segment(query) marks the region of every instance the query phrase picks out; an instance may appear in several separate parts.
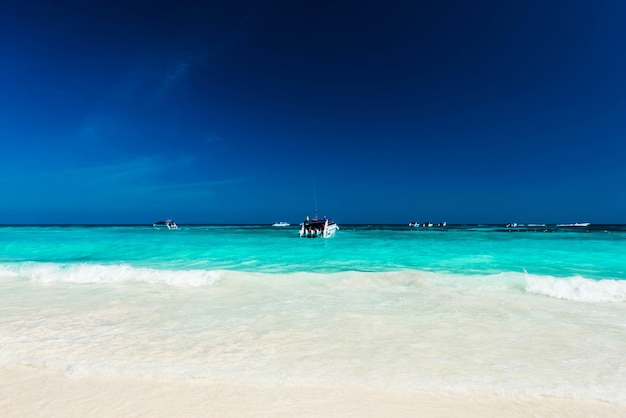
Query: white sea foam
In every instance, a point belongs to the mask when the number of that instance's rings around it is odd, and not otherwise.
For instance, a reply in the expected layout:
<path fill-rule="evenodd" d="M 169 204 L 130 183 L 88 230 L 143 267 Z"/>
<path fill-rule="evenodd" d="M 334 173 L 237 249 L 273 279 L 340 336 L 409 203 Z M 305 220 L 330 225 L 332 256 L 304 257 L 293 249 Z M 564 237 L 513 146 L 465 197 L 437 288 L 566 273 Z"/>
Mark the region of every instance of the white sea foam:
<path fill-rule="evenodd" d="M 579 276 L 559 278 L 553 276 L 524 273 L 506 272 L 488 275 L 465 275 L 408 270 L 393 272 L 364 273 L 351 271 L 321 275 L 314 273 L 293 273 L 275 274 L 231 271 L 227 270 L 164 270 L 145 267 L 136 267 L 126 264 L 109 265 L 97 264 L 72 264 L 40 263 L 26 262 L 13 264 L 0 265 L 0 279 L 19 278 L 44 283 L 105 284 L 129 282 L 142 282 L 152 284 L 162 284 L 179 287 L 194 287 L 211 286 L 220 280 L 296 280 L 300 283 L 304 280 L 315 280 L 320 277 L 332 277 L 328 284 L 338 289 L 342 287 L 380 289 L 401 286 L 423 286 L 427 284 L 453 288 L 461 286 L 474 291 L 493 289 L 509 291 L 522 288 L 529 293 L 567 300 L 589 302 L 626 302 L 626 281 L 605 279 L 600 281 Z"/>
<path fill-rule="evenodd" d="M 602 280 L 593 280 L 578 276 L 566 278 L 558 278 L 550 276 L 541 276 L 526 274 L 526 292 L 562 299 L 586 302 L 622 302 L 626 301 L 626 281 L 612 280 L 608 279 Z"/>
<path fill-rule="evenodd" d="M 179 270 L 175 271 L 131 266 L 126 264 L 113 265 L 91 264 L 76 264 L 66 265 L 51 263 L 23 263 L 11 265 L 0 265 L 0 277 L 15 278 L 20 278 L 39 282 L 52 283 L 105 284 L 109 283 L 132 282 L 160 283 L 175 286 L 183 286 L 192 287 L 212 285 L 226 273 L 221 270 Z"/>

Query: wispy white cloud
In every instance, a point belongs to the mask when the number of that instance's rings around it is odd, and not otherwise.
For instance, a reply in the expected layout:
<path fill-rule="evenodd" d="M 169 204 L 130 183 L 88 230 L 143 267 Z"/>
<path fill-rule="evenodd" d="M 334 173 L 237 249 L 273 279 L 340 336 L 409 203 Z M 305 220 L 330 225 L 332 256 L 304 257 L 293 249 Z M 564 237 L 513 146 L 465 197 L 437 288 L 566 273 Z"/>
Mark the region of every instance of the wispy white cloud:
<path fill-rule="evenodd" d="M 154 157 L 142 157 L 142 158 L 112 163 L 75 167 L 71 167 L 59 170 L 55 174 L 56 177 L 65 179 L 67 183 L 79 182 L 82 184 L 93 185 L 106 183 L 107 184 L 127 183 L 133 181 L 148 179 L 164 170 L 172 169 L 174 167 L 186 164 L 183 159 L 164 161 L 162 159 Z"/>
<path fill-rule="evenodd" d="M 169 174 L 183 171 L 195 162 L 194 156 L 183 156 L 171 159 L 149 156 L 114 164 L 103 165 L 95 167 L 86 167 L 74 170 L 75 172 L 65 177 L 81 178 L 83 185 L 86 180 L 92 184 L 107 184 L 111 186 L 118 186 L 140 188 L 148 192 L 159 190 L 163 191 L 190 188 L 198 189 L 243 181 L 243 178 L 220 179 L 199 181 L 169 180 Z"/>
<path fill-rule="evenodd" d="M 144 193 L 149 195 L 160 194 L 165 194 L 171 197 L 182 200 L 193 199 L 198 199 L 215 196 L 215 188 L 220 186 L 239 183 L 246 181 L 245 176 L 236 178 L 213 180 L 194 182 L 177 182 L 166 184 L 151 184 L 139 189 Z"/>
<path fill-rule="evenodd" d="M 166 73 L 161 85 L 158 89 L 156 95 L 156 99 L 162 99 L 166 97 L 175 84 L 179 82 L 187 76 L 192 68 L 206 64 L 207 60 L 204 53 L 189 51 L 183 55 L 185 55 L 182 59 L 178 59 L 174 63 L 170 65 L 170 69 Z"/>
<path fill-rule="evenodd" d="M 214 134 L 211 134 L 205 138 L 203 142 L 210 143 L 223 141 L 223 138 Z"/>
<path fill-rule="evenodd" d="M 186 178 L 178 175 L 169 179 L 168 173 L 179 173 L 187 169 L 195 160 L 191 157 L 182 157 L 170 160 L 154 157 L 145 157 L 123 162 L 81 167 L 71 167 L 45 172 L 33 172 L 15 179 L 9 184 L 4 184 L 5 191 L 12 196 L 10 201 L 0 202 L 0 209 L 27 207 L 32 208 L 33 196 L 38 196 L 38 205 L 41 210 L 66 210 L 91 212 L 108 208 L 113 211 L 124 209 L 142 211 L 162 207 L 175 206 L 181 208 L 208 208 L 222 191 L 223 187 L 247 181 L 246 177 L 203 179 Z"/>
<path fill-rule="evenodd" d="M 173 84 L 182 78 L 188 73 L 191 66 L 190 62 L 185 61 L 177 63 L 173 70 L 167 74 L 163 83 L 157 92 L 157 98 L 164 98 L 169 92 Z"/>

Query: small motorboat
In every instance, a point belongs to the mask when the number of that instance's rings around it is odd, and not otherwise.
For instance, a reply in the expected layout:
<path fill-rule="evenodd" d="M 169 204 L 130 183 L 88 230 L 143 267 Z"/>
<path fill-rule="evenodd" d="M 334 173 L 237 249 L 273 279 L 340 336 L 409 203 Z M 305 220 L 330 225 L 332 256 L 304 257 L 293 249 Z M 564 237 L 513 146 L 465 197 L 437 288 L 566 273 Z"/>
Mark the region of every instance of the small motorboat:
<path fill-rule="evenodd" d="M 300 237 L 312 238 L 319 237 L 324 238 L 328 238 L 332 237 L 339 228 L 337 224 L 331 219 L 325 217 L 321 219 L 315 218 L 309 219 L 307 215 L 307 219 L 301 224 L 301 228 L 299 232 Z"/>
<path fill-rule="evenodd" d="M 178 229 L 178 227 L 176 223 L 170 219 L 166 219 L 168 220 L 155 222 L 153 225 L 154 228 L 159 229 L 163 229 L 167 228 L 169 230 L 174 230 Z"/>
<path fill-rule="evenodd" d="M 291 225 L 287 222 L 283 221 L 280 221 L 275 223 L 271 226 L 276 227 L 284 227 L 289 226 Z"/>

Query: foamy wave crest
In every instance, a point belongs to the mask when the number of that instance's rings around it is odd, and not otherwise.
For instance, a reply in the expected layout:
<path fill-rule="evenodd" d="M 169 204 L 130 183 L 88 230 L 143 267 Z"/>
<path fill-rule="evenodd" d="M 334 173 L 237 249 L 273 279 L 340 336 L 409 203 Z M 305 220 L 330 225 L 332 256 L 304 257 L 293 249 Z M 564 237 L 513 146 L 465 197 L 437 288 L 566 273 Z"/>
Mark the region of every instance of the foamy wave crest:
<path fill-rule="evenodd" d="M 93 283 L 107 284 L 109 283 L 132 282 L 160 283 L 174 286 L 189 287 L 210 286 L 223 277 L 225 271 L 219 270 L 161 270 L 149 268 L 133 267 L 129 265 L 111 265 L 87 264 L 65 265 L 50 263 L 25 263 L 12 266 L 0 266 L 0 278 L 18 278 L 47 283 L 57 282 L 86 284 Z"/>
<path fill-rule="evenodd" d="M 588 279 L 579 276 L 567 278 L 557 278 L 549 276 L 540 276 L 527 274 L 525 278 L 526 280 L 526 292 L 548 296 L 561 299 L 588 302 L 622 302 L 626 301 L 626 281 L 605 279 L 606 280 L 596 280 Z"/>

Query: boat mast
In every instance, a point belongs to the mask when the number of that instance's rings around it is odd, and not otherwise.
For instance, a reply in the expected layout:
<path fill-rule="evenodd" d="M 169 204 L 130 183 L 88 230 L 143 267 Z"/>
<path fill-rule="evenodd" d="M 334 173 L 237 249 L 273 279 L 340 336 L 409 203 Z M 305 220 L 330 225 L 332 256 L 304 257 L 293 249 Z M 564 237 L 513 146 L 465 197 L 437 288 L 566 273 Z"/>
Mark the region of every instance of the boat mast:
<path fill-rule="evenodd" d="M 316 187 L 315 178 L 313 179 L 314 191 L 314 201 L 315 219 L 317 219 L 318 218 L 317 213 L 318 212 L 317 207 L 316 191 Z"/>

